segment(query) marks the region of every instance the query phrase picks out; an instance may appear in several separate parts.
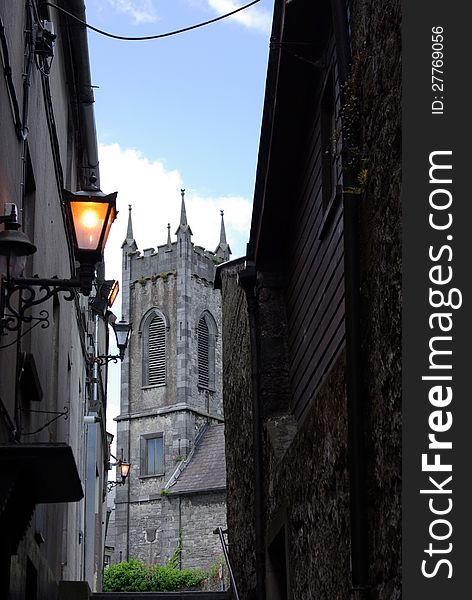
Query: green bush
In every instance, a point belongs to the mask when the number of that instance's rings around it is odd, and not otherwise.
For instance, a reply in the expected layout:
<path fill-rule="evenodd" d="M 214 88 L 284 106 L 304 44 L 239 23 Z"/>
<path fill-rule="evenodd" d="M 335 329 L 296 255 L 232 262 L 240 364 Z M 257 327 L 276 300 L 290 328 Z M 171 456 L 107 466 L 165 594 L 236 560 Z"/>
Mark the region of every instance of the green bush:
<path fill-rule="evenodd" d="M 128 562 L 124 562 L 110 566 L 104 571 L 103 584 L 103 590 L 106 592 L 120 592 L 151 591 L 149 576 L 145 565 L 140 560 L 132 559 Z"/>
<path fill-rule="evenodd" d="M 184 570 L 180 570 L 171 566 L 152 565 L 148 567 L 141 561 L 132 558 L 129 562 L 125 562 L 114 565 L 110 565 L 104 572 L 103 583 L 103 591 L 108 592 L 122 592 L 173 591 L 185 588 L 189 588 L 197 586 L 205 579 L 206 575 L 204 571 L 198 569 L 194 570 L 188 569 Z"/>
<path fill-rule="evenodd" d="M 150 568 L 151 582 L 151 591 L 173 591 L 185 588 L 189 588 L 197 586 L 205 579 L 206 575 L 204 571 L 188 569 L 182 570 L 177 569 L 171 566 L 163 566 L 155 565 Z"/>

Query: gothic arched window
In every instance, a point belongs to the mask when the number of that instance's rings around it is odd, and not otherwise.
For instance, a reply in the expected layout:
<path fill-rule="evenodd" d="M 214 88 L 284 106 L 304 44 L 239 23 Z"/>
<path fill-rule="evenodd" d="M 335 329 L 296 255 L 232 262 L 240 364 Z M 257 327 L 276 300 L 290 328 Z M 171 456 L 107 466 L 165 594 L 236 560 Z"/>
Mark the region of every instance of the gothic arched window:
<path fill-rule="evenodd" d="M 216 322 L 210 313 L 205 311 L 199 319 L 197 331 L 198 357 L 198 386 L 205 389 L 215 389 L 215 352 L 217 332 Z"/>
<path fill-rule="evenodd" d="M 142 323 L 143 343 L 143 385 L 150 385 L 161 386 L 166 384 L 166 333 L 167 325 L 165 316 L 158 309 L 154 308 L 147 313 Z"/>

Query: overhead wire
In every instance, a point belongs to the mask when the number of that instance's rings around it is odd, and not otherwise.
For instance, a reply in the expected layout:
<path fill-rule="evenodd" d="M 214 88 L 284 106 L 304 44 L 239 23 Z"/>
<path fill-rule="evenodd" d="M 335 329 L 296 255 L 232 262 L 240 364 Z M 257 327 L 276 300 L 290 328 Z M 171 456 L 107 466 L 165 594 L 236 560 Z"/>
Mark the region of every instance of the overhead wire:
<path fill-rule="evenodd" d="M 159 39 L 172 36 L 206 26 L 224 19 L 249 8 L 261 1 L 259 0 L 253 0 L 253 1 L 234 10 L 209 20 L 176 30 L 154 35 L 134 37 L 117 35 L 100 29 L 89 24 L 65 9 L 57 5 L 50 2 L 44 2 L 45 5 L 55 8 L 60 11 L 79 22 L 86 27 L 104 36 L 114 39 L 125 41 L 146 41 Z"/>
<path fill-rule="evenodd" d="M 15 131 L 19 140 L 22 140 L 22 126 L 20 106 L 13 79 L 7 38 L 3 21 L 0 16 L 0 52 L 3 65 L 3 69 L 10 101 L 10 105 L 13 113 L 13 118 Z"/>

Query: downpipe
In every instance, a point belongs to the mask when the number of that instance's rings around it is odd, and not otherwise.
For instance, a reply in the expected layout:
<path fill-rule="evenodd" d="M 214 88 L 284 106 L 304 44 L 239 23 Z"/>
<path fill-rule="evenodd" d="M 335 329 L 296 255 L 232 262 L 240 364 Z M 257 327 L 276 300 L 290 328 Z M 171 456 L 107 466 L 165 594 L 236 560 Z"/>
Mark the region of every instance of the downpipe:
<path fill-rule="evenodd" d="M 364 393 L 362 381 L 362 356 L 360 306 L 360 234 L 359 229 L 360 207 L 360 195 L 344 191 L 343 196 L 344 256 L 346 350 L 346 377 L 348 420 L 348 460 L 350 488 L 351 552 L 351 596 L 356 600 L 367 600 L 369 596 L 369 569 L 366 477 L 364 439 Z M 342 90 L 347 81 L 352 61 L 347 9 L 345 0 L 331 0 L 333 26 L 336 44 L 339 82 Z M 344 190 L 352 189 L 355 184 L 349 169 L 345 168 L 343 172 L 343 184 Z M 347 165 L 349 159 L 347 150 L 343 148 L 343 165 Z"/>

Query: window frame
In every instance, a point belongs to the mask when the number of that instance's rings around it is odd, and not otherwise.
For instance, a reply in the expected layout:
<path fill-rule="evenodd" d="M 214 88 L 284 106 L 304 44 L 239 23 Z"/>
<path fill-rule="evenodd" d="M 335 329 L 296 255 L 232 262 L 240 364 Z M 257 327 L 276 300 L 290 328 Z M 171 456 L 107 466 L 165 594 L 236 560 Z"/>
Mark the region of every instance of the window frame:
<path fill-rule="evenodd" d="M 153 432 L 155 433 L 144 434 L 140 436 L 140 478 L 144 478 L 162 476 L 165 474 L 165 455 L 164 432 Z M 160 469 L 152 473 L 148 472 L 148 445 L 150 440 L 159 439 L 161 440 L 161 454 Z"/>

